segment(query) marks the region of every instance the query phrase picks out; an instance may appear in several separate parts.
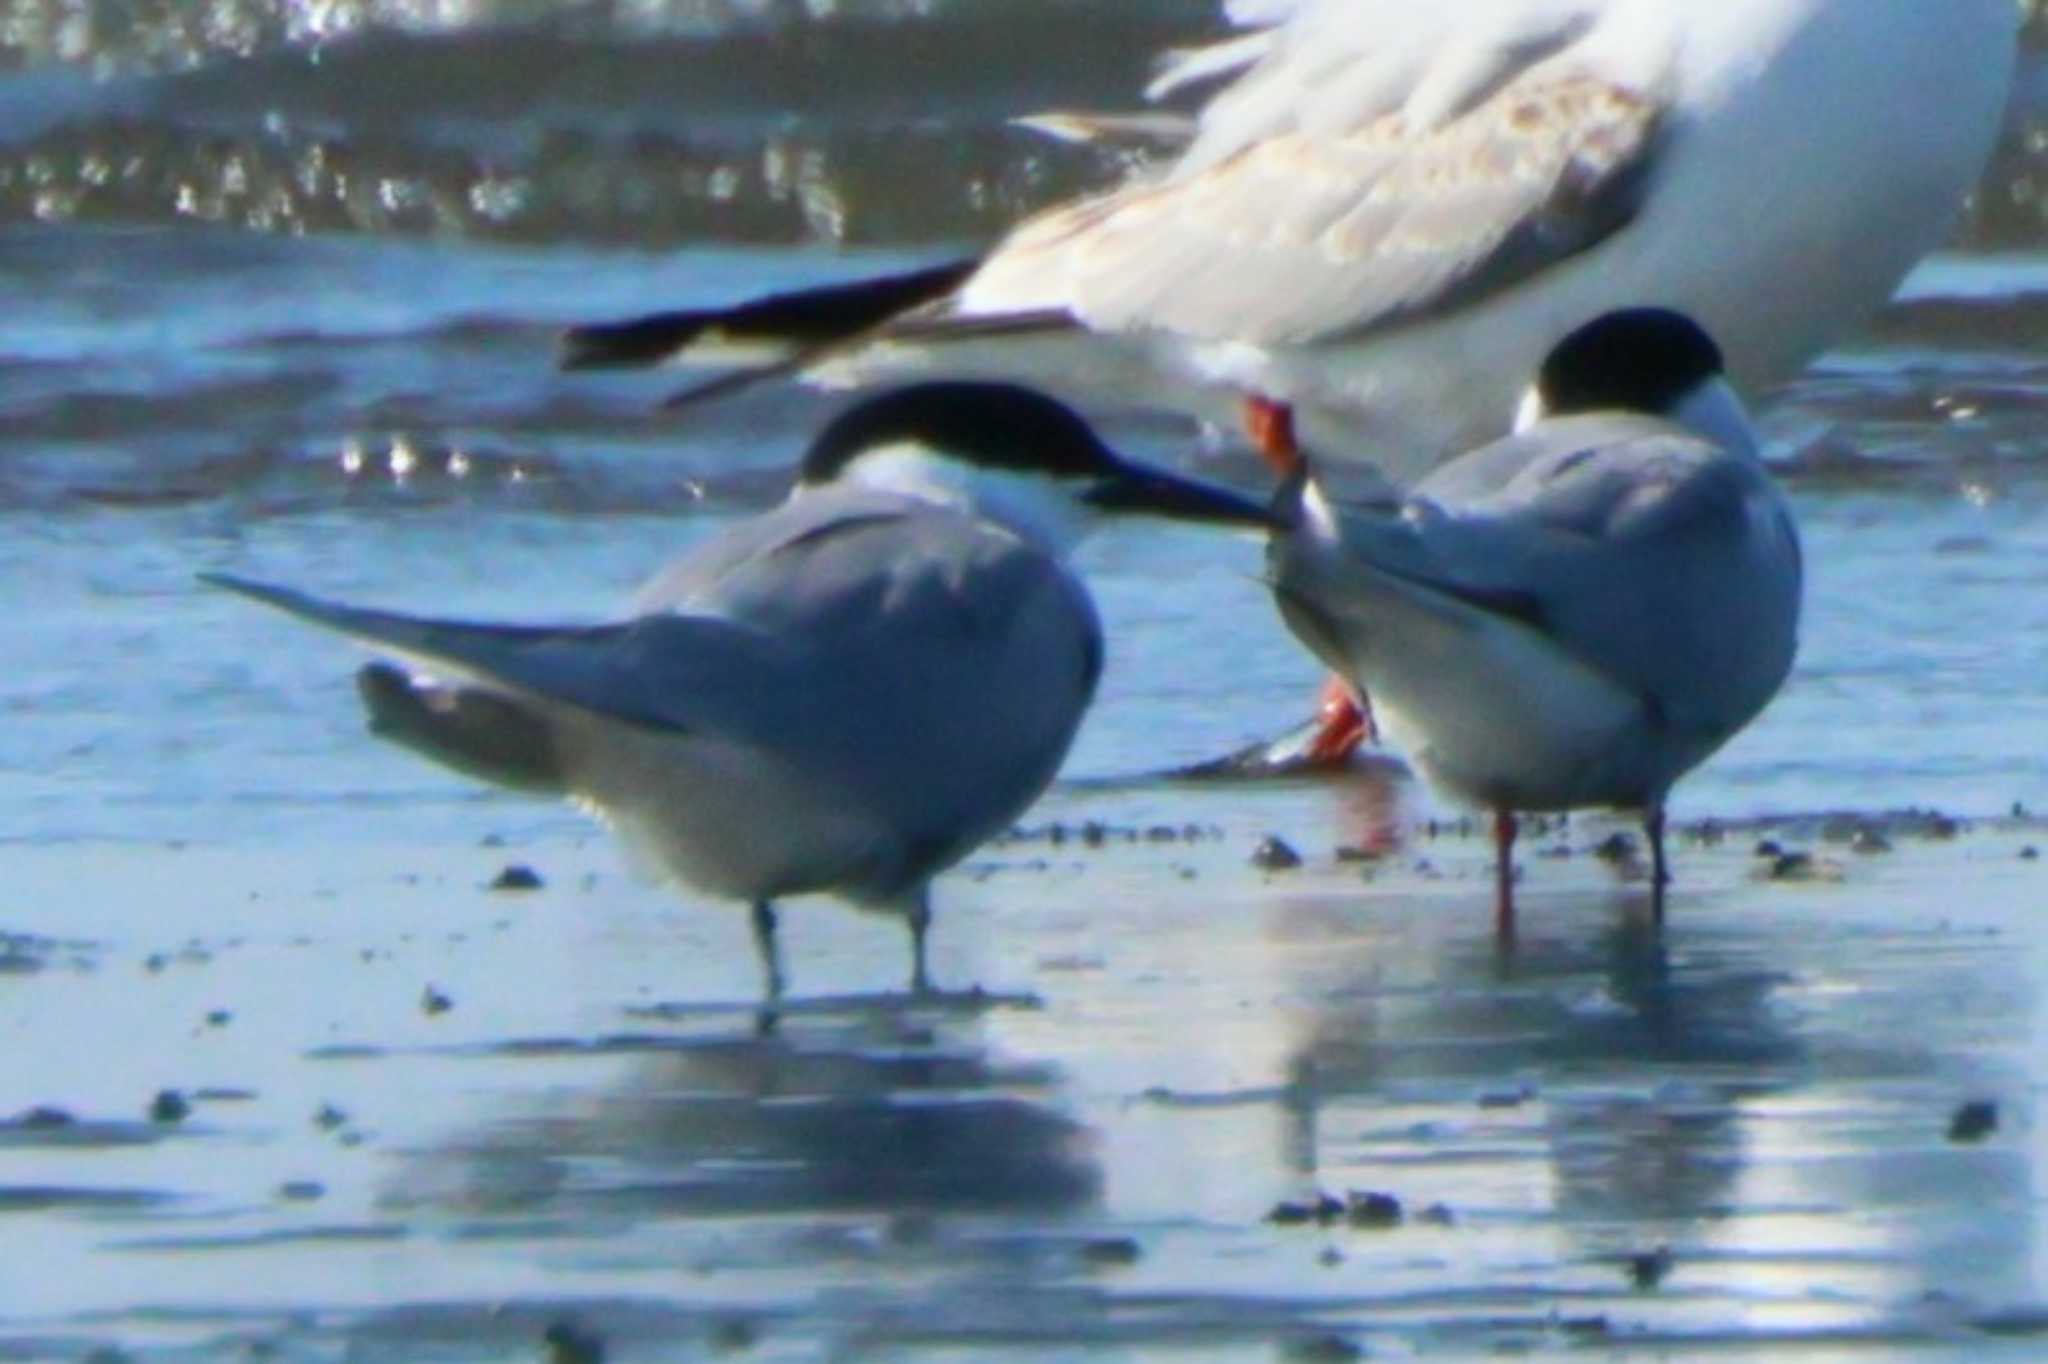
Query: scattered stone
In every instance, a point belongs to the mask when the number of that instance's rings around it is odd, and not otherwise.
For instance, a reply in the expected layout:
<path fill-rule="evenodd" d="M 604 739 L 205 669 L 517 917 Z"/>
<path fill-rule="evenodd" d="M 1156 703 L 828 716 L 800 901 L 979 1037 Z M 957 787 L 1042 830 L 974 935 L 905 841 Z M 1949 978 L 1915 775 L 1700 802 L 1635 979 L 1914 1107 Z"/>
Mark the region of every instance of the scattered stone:
<path fill-rule="evenodd" d="M 436 1016 L 451 1010 L 454 1002 L 449 996 L 430 983 L 423 988 L 420 1000 L 421 1011 L 428 1016 Z"/>
<path fill-rule="evenodd" d="M 2040 855 L 2038 849 L 2033 845 L 2026 845 L 2021 848 L 2018 855 L 2021 860 L 2038 860 Z"/>
<path fill-rule="evenodd" d="M 154 1124 L 173 1125 L 181 1122 L 191 1114 L 191 1105 L 177 1090 L 166 1089 L 158 1092 L 148 1108 L 148 1117 Z"/>
<path fill-rule="evenodd" d="M 1959 821 L 1945 815 L 1935 814 L 1928 821 L 1925 827 L 1926 837 L 1938 840 L 1946 840 L 1956 838 L 1960 831 Z"/>
<path fill-rule="evenodd" d="M 1098 1237 L 1083 1243 L 1080 1252 L 1081 1259 L 1087 1264 L 1102 1267 L 1122 1267 L 1138 1263 L 1142 1256 L 1142 1248 L 1135 1239 L 1128 1237 Z"/>
<path fill-rule="evenodd" d="M 1675 1257 L 1668 1246 L 1660 1246 L 1653 1251 L 1640 1253 L 1628 1257 L 1627 1266 L 1631 1281 L 1637 1289 L 1647 1290 L 1656 1288 L 1669 1273 L 1675 1261 Z"/>
<path fill-rule="evenodd" d="M 1807 880 L 1813 877 L 1816 865 L 1812 853 L 1796 850 L 1781 853 L 1772 859 L 1768 874 L 1770 879 L 1782 881 Z"/>
<path fill-rule="evenodd" d="M 1596 845 L 1593 851 L 1597 858 L 1612 865 L 1625 865 L 1633 862 L 1637 856 L 1636 839 L 1626 832 L 1616 831 Z"/>
<path fill-rule="evenodd" d="M 1350 1191 L 1346 1201 L 1346 1220 L 1351 1227 L 1366 1229 L 1385 1229 L 1400 1225 L 1404 1219 L 1404 1209 L 1397 1197 L 1381 1192 Z"/>
<path fill-rule="evenodd" d="M 1603 1314 L 1584 1317 L 1560 1319 L 1558 1324 L 1560 1329 L 1568 1335 L 1605 1337 L 1611 1333 L 1610 1320 Z"/>
<path fill-rule="evenodd" d="M 489 890 L 500 892 L 520 892 L 540 889 L 545 884 L 539 874 L 530 867 L 523 864 L 507 864 L 489 884 Z"/>
<path fill-rule="evenodd" d="M 74 1126 L 78 1120 L 70 1113 L 58 1107 L 46 1105 L 36 1105 L 15 1116 L 5 1125 L 26 1130 L 47 1130 Z"/>
<path fill-rule="evenodd" d="M 1107 827 L 1099 821 L 1089 820 L 1084 823 L 1081 830 L 1081 835 L 1084 845 L 1092 849 L 1101 847 L 1107 839 Z"/>
<path fill-rule="evenodd" d="M 348 1116 L 344 1111 L 330 1103 L 323 1103 L 313 1116 L 312 1121 L 315 1127 L 325 1131 L 334 1131 L 347 1124 Z"/>
<path fill-rule="evenodd" d="M 711 1327 L 709 1342 L 715 1354 L 735 1354 L 751 1350 L 760 1340 L 760 1329 L 754 1322 L 744 1317 L 733 1316 L 719 1319 Z"/>
<path fill-rule="evenodd" d="M 1341 1251 L 1334 1246 L 1325 1246 L 1318 1253 L 1316 1260 L 1318 1265 L 1325 1268 L 1334 1268 L 1344 1263 L 1345 1258 Z"/>
<path fill-rule="evenodd" d="M 170 963 L 170 957 L 164 952 L 155 952 L 146 957 L 143 964 L 145 970 L 152 974 L 158 974 L 167 968 Z"/>
<path fill-rule="evenodd" d="M 1776 840 L 1766 839 L 1758 842 L 1753 850 L 1753 855 L 1760 859 L 1775 859 L 1783 855 L 1784 849 Z"/>
<path fill-rule="evenodd" d="M 1878 828 L 1866 825 L 1858 829 L 1850 841 L 1851 850 L 1856 853 L 1868 855 L 1888 852 L 1892 850 L 1892 843 Z"/>
<path fill-rule="evenodd" d="M 1290 1338 L 1279 1346 L 1278 1357 L 1289 1364 L 1348 1364 L 1364 1357 L 1362 1348 L 1349 1340 L 1334 1334 Z"/>
<path fill-rule="evenodd" d="M 215 1009 L 209 1011 L 205 1016 L 205 1022 L 208 1027 L 215 1028 L 223 1028 L 232 1021 L 233 1015 L 231 1011 L 226 1009 Z"/>
<path fill-rule="evenodd" d="M 1269 835 L 1256 847 L 1250 860 L 1254 866 L 1265 871 L 1281 871 L 1299 868 L 1303 863 L 1301 856 L 1293 847 L 1277 835 Z"/>
<path fill-rule="evenodd" d="M 1335 851 L 1335 859 L 1341 863 L 1353 863 L 1379 861 L 1386 855 L 1384 850 L 1357 845 L 1339 845 Z"/>
<path fill-rule="evenodd" d="M 257 1091 L 245 1087 L 227 1086 L 210 1086 L 194 1090 L 191 1097 L 197 1103 L 229 1103 L 252 1102 L 259 1097 Z"/>
<path fill-rule="evenodd" d="M 1948 1131 L 1948 1140 L 1957 1143 L 1972 1143 L 1982 1140 L 1996 1130 L 1998 1125 L 1998 1109 L 1996 1103 L 1988 1100 L 1978 1100 L 1961 1104 L 1952 1115 Z"/>
<path fill-rule="evenodd" d="M 1525 1085 L 1513 1090 L 1482 1092 L 1478 1099 L 1478 1106 L 1483 1110 L 1509 1109 L 1518 1107 L 1534 1096 L 1532 1090 Z"/>
<path fill-rule="evenodd" d="M 1294 1226 L 1310 1224 L 1329 1227 L 1345 1213 L 1345 1203 L 1326 1193 L 1319 1193 L 1313 1202 L 1281 1201 L 1269 1211 L 1265 1219 L 1270 1224 L 1281 1226 Z"/>
<path fill-rule="evenodd" d="M 1423 1209 L 1416 1215 L 1419 1223 L 1440 1227 L 1450 1227 L 1456 1224 L 1455 1214 L 1449 1206 L 1441 1202 L 1434 1202 Z"/>
<path fill-rule="evenodd" d="M 298 1202 L 308 1202 L 320 1200 L 326 1192 L 324 1185 L 317 1181 L 309 1180 L 292 1180 L 280 1184 L 275 1194 L 281 1201 Z"/>
<path fill-rule="evenodd" d="M 545 1330 L 542 1339 L 547 1348 L 546 1364 L 602 1364 L 606 1354 L 602 1338 L 594 1333 L 586 1331 L 572 1321 L 560 1320 L 550 1324 Z"/>

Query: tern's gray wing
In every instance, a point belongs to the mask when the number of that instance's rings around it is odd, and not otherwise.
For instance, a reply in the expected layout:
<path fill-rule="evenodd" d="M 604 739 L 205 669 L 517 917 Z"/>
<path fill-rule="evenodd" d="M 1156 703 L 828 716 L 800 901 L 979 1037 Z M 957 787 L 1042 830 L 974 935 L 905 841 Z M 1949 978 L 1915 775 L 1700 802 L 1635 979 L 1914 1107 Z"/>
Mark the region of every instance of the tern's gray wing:
<path fill-rule="evenodd" d="M 1062 309 L 1095 330 L 1164 330 L 1195 339 L 1307 345 L 1453 309 L 1517 284 L 1607 238 L 1633 218 L 1663 145 L 1664 108 L 1659 93 L 1578 58 L 1589 23 L 1585 4 L 1553 3 L 1516 17 L 1504 10 L 1481 37 L 1401 45 L 1389 61 L 1354 63 L 1298 43 L 1257 63 L 1203 112 L 1204 134 L 1167 176 L 1040 216 L 1012 233 L 961 290 L 958 313 L 984 315 Z M 1314 6 L 1301 22 L 1337 13 L 1331 6 Z"/>
<path fill-rule="evenodd" d="M 640 614 L 618 624 L 563 627 L 503 626 L 421 619 L 344 606 L 283 589 L 218 576 L 211 580 L 394 653 L 428 673 L 518 700 L 554 703 L 663 735 L 702 737 L 780 765 L 851 809 L 880 813 L 905 847 L 960 850 L 993 832 L 1050 782 L 1093 692 L 1103 659 L 1099 622 L 1083 588 L 1056 560 L 997 526 L 900 498 L 811 494 L 719 537 L 657 581 Z M 435 756 L 460 746 L 466 771 L 503 766 L 462 734 L 442 733 L 438 746 L 405 737 L 422 717 L 393 736 Z M 549 774 L 543 753 L 503 780 Z M 551 725 L 544 707 L 531 713 L 544 733 Z"/>
<path fill-rule="evenodd" d="M 1426 592 L 1528 627 L 1651 703 L 1677 725 L 1716 731 L 1744 722 L 1775 690 L 1791 664 L 1801 577 L 1800 553 L 1789 509 L 1761 465 L 1661 423 L 1631 418 L 1592 417 L 1555 422 L 1472 453 L 1419 485 L 1399 513 L 1340 516 L 1345 556 Z"/>

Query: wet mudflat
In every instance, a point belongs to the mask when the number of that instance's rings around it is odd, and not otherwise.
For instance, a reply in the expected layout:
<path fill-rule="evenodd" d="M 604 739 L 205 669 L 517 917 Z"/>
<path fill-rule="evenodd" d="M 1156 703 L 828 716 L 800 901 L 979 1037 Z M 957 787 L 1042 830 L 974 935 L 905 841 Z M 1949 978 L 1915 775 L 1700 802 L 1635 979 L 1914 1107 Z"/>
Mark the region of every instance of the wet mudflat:
<path fill-rule="evenodd" d="M 2040 1136 L 2048 793 L 2048 482 L 2043 481 L 2042 63 L 2030 48 L 2001 155 L 1958 236 L 1875 325 L 1768 401 L 1770 452 L 1797 500 L 1812 578 L 1798 673 L 1766 716 L 1679 788 L 1672 919 L 1655 933 L 1625 823 L 1579 818 L 1524 840 L 1520 941 L 1493 943 L 1486 837 L 1381 763 L 1328 783 L 1186 783 L 1146 779 L 1293 722 L 1317 681 L 1256 584 L 1258 546 L 1165 529 L 1100 540 L 1081 556 L 1110 624 L 1109 672 L 1064 781 L 1012 839 L 987 847 L 936 887 L 935 1001 L 905 1000 L 902 929 L 825 902 L 792 904 L 784 928 L 795 1001 L 765 1038 L 744 915 L 643 882 L 575 812 L 478 789 L 363 734 L 346 647 L 196 585 L 196 571 L 231 570 L 388 606 L 510 618 L 599 619 L 678 548 L 773 499 L 827 399 L 769 390 L 682 424 L 648 416 L 664 379 L 555 375 L 551 337 L 562 321 L 950 257 L 1029 209 L 1121 172 L 1107 153 L 1046 145 L 1005 120 L 1044 106 L 1118 107 L 1159 45 L 1214 31 L 1180 4 L 1103 7 L 1055 29 L 1024 5 L 704 6 L 123 5 L 0 5 L 0 300 L 0 620 L 0 1360 L 1343 1360 L 1353 1358 L 2033 1359 L 2048 1349 Z M 1133 454 L 1256 485 L 1258 467 L 1226 440 L 1157 414 L 1099 413 Z M 905 51 L 939 82 L 905 93 Z"/>
<path fill-rule="evenodd" d="M 1371 857 L 1336 849 L 1402 791 L 1377 772 L 1333 788 L 1066 789 L 1037 826 L 944 881 L 934 967 L 951 993 L 924 1004 L 887 991 L 905 965 L 898 927 L 819 905 L 788 917 L 795 999 L 773 1036 L 758 1036 L 743 915 L 687 906 L 620 873 L 610 847 L 564 823 L 489 838 L 508 810 L 474 810 L 477 838 L 419 845 L 370 832 L 340 848 L 12 848 L 0 1210 L 13 1251 L 0 1302 L 10 1351 L 32 1358 L 563 1359 L 601 1339 L 606 1359 L 1451 1357 L 1597 1348 L 1651 1359 L 1710 1345 L 1754 1356 L 1943 1358 L 1965 1345 L 2029 1357 L 2047 1327 L 2038 1252 L 2041 827 L 2031 819 L 1805 819 L 1694 828 L 1683 841 L 1672 921 L 1660 937 L 1642 918 L 1643 889 L 1609 822 L 1579 819 L 1531 838 L 1522 941 L 1505 953 L 1489 937 L 1485 839 L 1447 822 Z M 1264 826 L 1285 827 L 1303 865 L 1266 873 L 1247 859 Z M 537 888 L 493 889 L 508 864 L 532 869 Z M 1170 803 L 1194 829 L 1156 823 Z"/>

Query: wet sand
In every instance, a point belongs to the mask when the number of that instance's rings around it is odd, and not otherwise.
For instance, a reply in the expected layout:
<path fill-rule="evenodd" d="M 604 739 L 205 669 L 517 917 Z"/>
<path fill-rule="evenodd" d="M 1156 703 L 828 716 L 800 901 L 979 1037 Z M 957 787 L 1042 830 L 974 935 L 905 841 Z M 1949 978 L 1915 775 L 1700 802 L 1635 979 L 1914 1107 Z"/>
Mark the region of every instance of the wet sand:
<path fill-rule="evenodd" d="M 933 969 L 952 994 L 930 1006 L 890 994 L 907 966 L 898 925 L 803 901 L 785 920 L 795 1000 L 773 1036 L 758 1037 L 745 917 L 639 884 L 573 823 L 495 840 L 507 809 L 478 808 L 470 838 L 271 851 L 208 846 L 9 850 L 0 1220 L 15 1251 L 0 1289 L 5 1357 L 569 1360 L 584 1339 L 614 1359 L 1328 1359 L 1601 1351 L 1605 1357 L 1943 1358 L 2000 1347 L 2031 1358 L 2048 1328 L 2037 1226 L 2038 938 L 2048 828 L 2032 820 L 1817 819 L 1722 827 L 1681 840 L 1670 926 L 1659 939 L 1633 868 L 1595 853 L 1619 825 L 1586 818 L 1533 836 L 1522 861 L 1523 937 L 1511 953 L 1491 942 L 1485 838 L 1446 824 L 1364 861 L 1335 847 L 1402 795 L 1405 779 L 1372 772 L 1335 785 L 1064 788 L 1030 830 L 941 881 Z M 1268 832 L 1290 840 L 1304 864 L 1266 873 L 1250 857 Z M 537 872 L 538 889 L 492 890 L 508 864 Z"/>

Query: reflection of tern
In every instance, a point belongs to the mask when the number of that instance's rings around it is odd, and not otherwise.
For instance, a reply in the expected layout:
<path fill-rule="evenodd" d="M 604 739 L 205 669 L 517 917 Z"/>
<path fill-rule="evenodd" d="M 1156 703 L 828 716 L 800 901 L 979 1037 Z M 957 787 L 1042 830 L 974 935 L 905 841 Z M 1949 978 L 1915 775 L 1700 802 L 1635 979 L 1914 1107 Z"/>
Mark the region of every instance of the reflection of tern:
<path fill-rule="evenodd" d="M 698 349 L 782 347 L 779 371 L 844 360 L 856 376 L 908 364 L 1006 375 L 1216 412 L 1244 396 L 1299 409 L 1312 444 L 1344 459 L 1366 449 L 1399 481 L 1507 427 L 1518 391 L 1556 341 L 1594 315 L 1644 303 L 1694 315 L 1727 346 L 1736 385 L 1751 390 L 1784 376 L 1882 301 L 1913 262 L 1938 241 L 1982 167 L 2003 110 L 2017 18 L 2009 0 L 1237 0 L 1238 18 L 1271 26 L 1177 59 L 1165 85 L 1230 78 L 1200 112 L 1187 147 L 1165 170 L 1029 219 L 980 259 L 714 309 L 571 331 L 564 356 L 571 365 L 643 363 Z"/>
<path fill-rule="evenodd" d="M 1661 917 L 1666 879 L 1663 806 L 1672 784 L 1749 722 L 1779 690 L 1793 662 L 1803 571 L 1789 506 L 1763 467 L 1741 404 L 1723 379 L 1720 352 L 1697 324 L 1673 312 L 1643 309 L 1607 315 L 1572 334 L 1551 353 L 1531 390 L 1520 431 L 1440 467 L 1397 505 L 1335 507 L 1304 469 L 1280 496 L 1291 529 L 1274 533 L 1269 564 L 1277 599 L 1290 626 L 1329 666 L 1369 689 L 1389 734 L 1430 780 L 1455 797 L 1496 813 L 1498 928 L 1503 939 L 1513 934 L 1511 850 L 1517 812 L 1612 806 L 1642 811 L 1651 847 L 1654 912 Z"/>
<path fill-rule="evenodd" d="M 811 446 L 787 504 L 711 539 L 651 581 L 629 620 L 599 626 L 519 626 L 422 619 L 330 603 L 289 590 L 216 574 L 208 580 L 357 638 L 417 671 L 372 663 L 359 676 L 373 731 L 466 773 L 509 786 L 572 796 L 604 816 L 661 871 L 709 893 L 748 902 L 771 999 L 782 989 L 773 900 L 822 891 L 908 919 L 915 989 L 927 990 L 928 881 L 1013 821 L 1052 781 L 1097 683 L 1104 643 L 1090 598 L 1062 560 L 1099 513 L 1135 512 L 1262 526 L 1266 509 L 1235 495 L 1124 462 L 1059 403 L 1011 386 L 951 382 L 908 387 L 864 401 L 832 422 Z"/>

